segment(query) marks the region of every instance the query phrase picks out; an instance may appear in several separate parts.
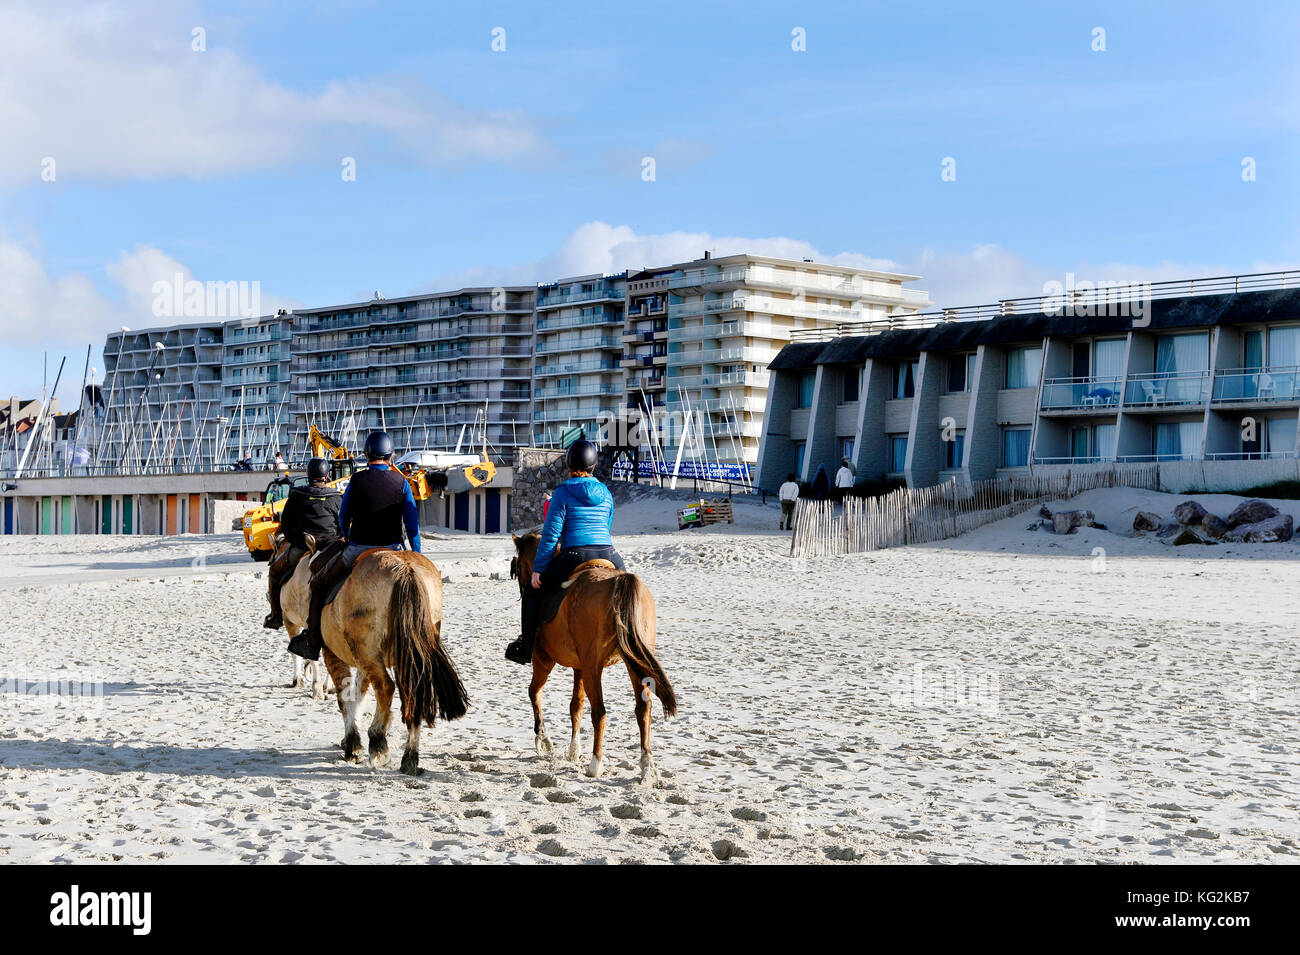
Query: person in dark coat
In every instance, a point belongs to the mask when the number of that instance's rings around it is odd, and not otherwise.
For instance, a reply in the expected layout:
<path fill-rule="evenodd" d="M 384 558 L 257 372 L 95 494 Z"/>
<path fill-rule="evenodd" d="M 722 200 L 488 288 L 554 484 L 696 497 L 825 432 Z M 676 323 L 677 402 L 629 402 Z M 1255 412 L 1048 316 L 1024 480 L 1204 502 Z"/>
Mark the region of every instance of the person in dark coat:
<path fill-rule="evenodd" d="M 830 481 L 828 473 L 824 464 L 820 464 L 813 481 L 813 487 L 814 495 L 818 501 L 827 499 L 829 495 Z"/>
<path fill-rule="evenodd" d="M 283 585 L 292 575 L 298 563 L 307 553 L 305 534 L 314 535 L 319 549 L 340 538 L 339 517 L 342 497 L 336 489 L 328 486 L 329 463 L 321 458 L 312 458 L 307 465 L 308 484 L 292 489 L 281 512 L 280 532 L 291 545 L 283 555 L 268 566 L 268 589 L 271 607 L 263 625 L 269 629 L 280 629 L 283 625 L 280 591 Z"/>
<path fill-rule="evenodd" d="M 325 602 L 333 585 L 349 571 L 360 555 L 373 548 L 403 550 L 403 530 L 412 550 L 421 552 L 418 508 L 409 484 L 403 475 L 390 464 L 395 445 L 387 431 L 374 431 L 367 437 L 364 449 L 369 466 L 352 475 L 340 506 L 339 525 L 347 545 L 321 558 L 312 574 L 307 626 L 289 642 L 288 651 L 310 660 L 318 660 L 323 642 L 320 629 Z"/>

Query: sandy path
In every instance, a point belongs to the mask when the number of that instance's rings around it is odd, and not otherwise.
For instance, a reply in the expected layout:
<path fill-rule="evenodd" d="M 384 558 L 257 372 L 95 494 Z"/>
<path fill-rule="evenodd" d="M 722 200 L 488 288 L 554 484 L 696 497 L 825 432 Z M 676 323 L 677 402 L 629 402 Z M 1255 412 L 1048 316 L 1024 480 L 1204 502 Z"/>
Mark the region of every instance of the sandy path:
<path fill-rule="evenodd" d="M 678 720 L 654 723 L 662 789 L 635 786 L 636 733 L 625 675 L 607 670 L 607 778 L 589 781 L 574 764 L 534 756 L 524 669 L 500 659 L 503 642 L 517 630 L 514 583 L 504 578 L 509 538 L 433 540 L 426 549 L 447 574 L 445 638 L 473 699 L 469 717 L 423 735 L 421 779 L 340 763 L 338 709 L 283 686 L 289 670 L 280 635 L 260 630 L 265 585 L 233 534 L 174 542 L 111 538 L 0 540 L 0 567 L 40 571 L 3 592 L 10 627 L 0 676 L 23 680 L 95 675 L 106 682 L 102 700 L 55 704 L 6 689 L 0 703 L 0 857 L 12 860 L 327 861 L 851 861 L 1295 861 L 1300 850 L 1300 805 L 1295 583 L 1300 545 L 1253 545 L 1237 560 L 1189 555 L 1091 530 L 1065 538 L 1026 534 L 1027 516 L 979 530 L 947 548 L 932 546 L 810 562 L 788 560 L 773 509 L 745 508 L 738 527 L 622 536 L 621 550 L 658 597 L 662 658 L 682 701 Z M 565 749 L 569 671 L 555 672 L 546 699 L 550 734 Z M 82 580 L 84 571 L 125 575 L 121 580 Z M 104 564 L 154 563 L 165 573 Z"/>

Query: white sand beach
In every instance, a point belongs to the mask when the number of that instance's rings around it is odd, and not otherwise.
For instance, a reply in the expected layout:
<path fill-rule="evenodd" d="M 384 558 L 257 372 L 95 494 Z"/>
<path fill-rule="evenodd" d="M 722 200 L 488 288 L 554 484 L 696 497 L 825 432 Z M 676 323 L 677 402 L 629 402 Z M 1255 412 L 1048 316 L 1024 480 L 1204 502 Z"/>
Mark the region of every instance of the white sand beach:
<path fill-rule="evenodd" d="M 8 862 L 925 862 L 1294 862 L 1300 859 L 1300 679 L 1296 598 L 1300 542 L 1177 547 L 1125 536 L 1138 507 L 1168 514 L 1180 497 L 1116 488 L 1075 499 L 1112 526 L 1063 536 L 1027 529 L 1035 515 L 1023 514 L 939 544 L 821 560 L 790 560 L 775 505 L 737 504 L 737 525 L 676 532 L 672 501 L 640 500 L 619 507 L 616 543 L 658 601 L 660 658 L 678 690 L 680 717 L 665 724 L 655 703 L 654 745 L 662 787 L 638 786 L 631 691 L 622 669 L 606 670 L 606 776 L 588 780 L 579 764 L 534 755 L 525 669 L 502 659 L 503 644 L 517 632 L 517 585 L 507 577 L 510 537 L 427 536 L 424 549 L 446 575 L 444 638 L 472 699 L 468 717 L 423 733 L 420 779 L 340 761 L 338 707 L 285 686 L 291 668 L 282 633 L 262 630 L 266 578 L 234 534 L 174 538 L 0 537 L 0 589 L 7 625 L 0 658 L 0 860 Z M 556 670 L 546 693 L 551 738 L 567 739 L 569 671 Z M 98 699 L 31 695 L 31 685 L 59 679 L 103 681 Z M 1238 499 L 1193 496 L 1223 515 Z M 389 743 L 398 748 L 405 733 L 396 719 Z"/>

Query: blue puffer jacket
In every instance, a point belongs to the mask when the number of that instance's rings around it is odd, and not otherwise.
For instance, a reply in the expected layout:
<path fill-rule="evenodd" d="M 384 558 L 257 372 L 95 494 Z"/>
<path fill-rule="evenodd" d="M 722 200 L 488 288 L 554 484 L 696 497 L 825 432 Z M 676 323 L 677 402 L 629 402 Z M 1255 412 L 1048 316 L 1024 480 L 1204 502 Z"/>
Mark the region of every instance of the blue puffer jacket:
<path fill-rule="evenodd" d="M 534 571 L 540 574 L 544 571 L 558 548 L 599 545 L 613 545 L 611 533 L 614 510 L 612 495 L 603 483 L 593 477 L 569 478 L 558 486 L 552 496 L 534 563 Z"/>

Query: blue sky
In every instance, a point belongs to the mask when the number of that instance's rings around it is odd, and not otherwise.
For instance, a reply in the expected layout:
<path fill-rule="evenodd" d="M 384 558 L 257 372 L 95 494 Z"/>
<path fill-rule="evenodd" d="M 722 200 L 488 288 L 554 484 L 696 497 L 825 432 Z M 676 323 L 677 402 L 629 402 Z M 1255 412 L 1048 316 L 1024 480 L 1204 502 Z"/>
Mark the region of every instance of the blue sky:
<path fill-rule="evenodd" d="M 696 256 L 704 247 L 820 256 L 917 272 L 938 304 L 969 304 L 1035 293 L 1070 270 L 1089 279 L 1164 278 L 1300 266 L 1296 46 L 1300 14 L 1291 3 L 1200 4 L 568 3 L 66 4 L 18 0 L 0 45 L 0 277 L 0 393 L 37 393 L 43 352 L 71 356 L 63 403 L 73 401 L 87 343 L 98 351 L 109 328 L 163 324 L 150 313 L 149 285 L 180 270 L 202 281 L 260 281 L 264 304 L 314 305 L 451 285 L 525 281 Z M 342 157 L 356 159 L 356 182 L 341 180 Z M 656 158 L 655 181 L 642 180 L 642 157 Z M 956 181 L 941 181 L 943 158 L 956 160 Z M 41 181 L 43 158 L 56 160 L 55 181 Z M 1105 29 L 1105 53 L 1091 50 L 1095 27 Z M 1242 181 L 1243 158 L 1255 160 L 1256 181 Z M 806 31 L 806 51 L 790 48 L 795 27 Z M 505 29 L 505 51 L 492 51 L 493 28 Z M 192 50 L 193 28 L 205 30 L 206 50 Z"/>

